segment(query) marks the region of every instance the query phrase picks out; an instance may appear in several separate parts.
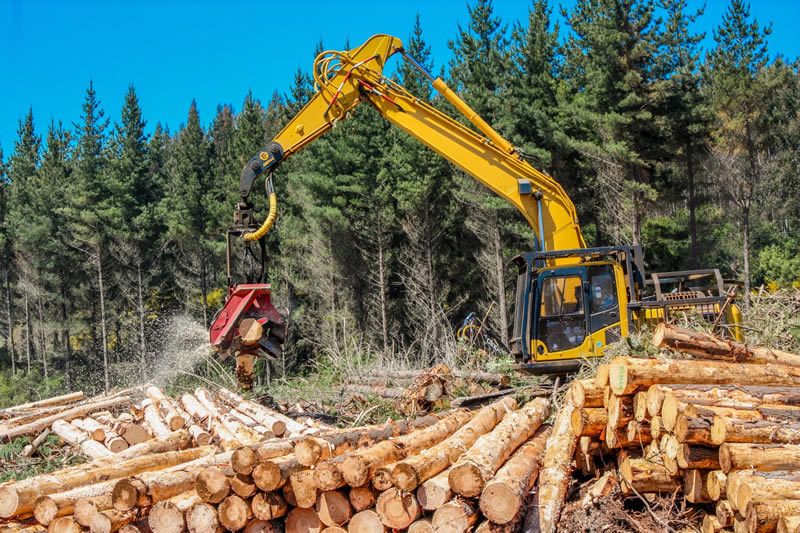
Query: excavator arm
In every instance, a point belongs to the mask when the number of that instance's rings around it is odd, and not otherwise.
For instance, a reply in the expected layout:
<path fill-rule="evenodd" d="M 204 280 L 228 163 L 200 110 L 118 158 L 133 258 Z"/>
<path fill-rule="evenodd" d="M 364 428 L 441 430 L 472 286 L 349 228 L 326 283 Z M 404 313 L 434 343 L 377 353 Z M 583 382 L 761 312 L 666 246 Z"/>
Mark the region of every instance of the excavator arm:
<path fill-rule="evenodd" d="M 322 53 L 316 60 L 314 67 L 315 95 L 281 132 L 245 165 L 241 176 L 239 209 L 251 209 L 249 195 L 255 178 L 264 173 L 271 174 L 281 162 L 289 158 L 333 127 L 338 121 L 347 119 L 355 107 L 367 101 L 385 118 L 439 154 L 516 207 L 526 219 L 537 236 L 536 249 L 540 251 L 566 250 L 585 247 L 574 205 L 560 185 L 549 176 L 537 170 L 522 158 L 522 154 L 484 121 L 439 78 L 435 79 L 405 54 L 400 39 L 385 35 L 375 35 L 359 48 L 343 52 L 330 51 Z M 397 52 L 403 54 L 430 79 L 434 88 L 481 132 L 475 131 L 422 101 L 383 75 L 386 60 Z"/>

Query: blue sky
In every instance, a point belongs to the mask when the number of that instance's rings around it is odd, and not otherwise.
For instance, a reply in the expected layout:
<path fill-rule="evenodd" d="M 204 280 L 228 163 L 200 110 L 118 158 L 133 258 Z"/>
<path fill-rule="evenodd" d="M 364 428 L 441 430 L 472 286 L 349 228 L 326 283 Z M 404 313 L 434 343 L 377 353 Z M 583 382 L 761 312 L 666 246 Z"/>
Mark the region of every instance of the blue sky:
<path fill-rule="evenodd" d="M 19 120 L 32 105 L 37 130 L 43 137 L 50 120 L 62 121 L 67 128 L 79 119 L 85 91 L 91 78 L 107 116 L 116 121 L 129 83 L 135 86 L 150 130 L 159 121 L 174 131 L 184 122 L 192 99 L 196 98 L 204 125 L 212 120 L 218 104 L 231 104 L 238 110 L 248 90 L 267 103 L 275 90 L 286 92 L 298 67 L 310 70 L 315 44 L 322 38 L 326 48 L 342 49 L 347 39 L 355 47 L 375 33 L 388 33 L 406 40 L 419 12 L 425 39 L 432 48 L 436 71 L 449 60 L 448 40 L 454 39 L 459 25 L 468 23 L 467 0 L 440 0 L 391 2 L 352 0 L 346 2 L 318 1 L 212 1 L 100 0 L 0 0 L 0 144 L 7 156 L 12 151 Z M 792 59 L 800 55 L 800 39 L 795 26 L 800 18 L 800 0 L 755 0 L 750 10 L 762 25 L 773 21 L 770 50 Z M 707 0 L 706 12 L 695 29 L 707 32 L 706 45 L 711 46 L 711 29 L 720 22 L 729 0 Z M 494 0 L 495 13 L 508 23 L 526 20 L 529 1 Z M 693 9 L 703 5 L 703 1 L 689 0 Z M 562 0 L 561 5 L 571 6 L 573 0 Z"/>

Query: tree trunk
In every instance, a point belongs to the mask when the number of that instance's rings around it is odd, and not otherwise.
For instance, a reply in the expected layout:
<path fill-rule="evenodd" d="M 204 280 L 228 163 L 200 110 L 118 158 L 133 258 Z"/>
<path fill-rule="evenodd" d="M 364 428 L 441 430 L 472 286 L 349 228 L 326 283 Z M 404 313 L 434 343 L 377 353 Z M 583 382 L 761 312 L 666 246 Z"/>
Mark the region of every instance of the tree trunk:
<path fill-rule="evenodd" d="M 710 384 L 709 385 L 736 383 L 743 385 L 800 386 L 800 369 L 781 365 L 742 365 L 734 363 L 711 361 L 681 360 L 666 360 L 646 359 L 627 357 L 618 357 L 611 360 L 609 377 L 612 390 L 617 395 L 632 394 L 637 390 L 658 383 L 674 384 L 681 383 Z"/>
<path fill-rule="evenodd" d="M 25 291 L 24 307 L 25 311 L 25 335 L 26 343 L 25 347 L 26 351 L 27 369 L 27 374 L 30 374 L 31 370 L 31 361 L 32 341 L 31 337 L 32 335 L 30 319 L 29 298 L 27 291 Z"/>
<path fill-rule="evenodd" d="M 681 486 L 669 470 L 655 460 L 641 459 L 633 459 L 626 457 L 619 465 L 622 493 L 632 493 L 634 489 L 640 493 L 673 493 Z"/>
<path fill-rule="evenodd" d="M 140 354 L 140 362 L 143 378 L 144 376 L 146 365 L 146 353 L 145 318 L 144 289 L 143 284 L 142 262 L 140 258 L 137 262 L 137 305 L 139 328 Z"/>
<path fill-rule="evenodd" d="M 109 493 L 113 486 L 113 482 L 104 482 L 59 493 L 39 497 L 34 501 L 33 512 L 34 516 L 39 523 L 46 526 L 57 517 L 73 514 L 82 526 L 78 510 L 79 501 L 91 505 L 95 511 L 110 509 L 112 505 L 111 495 Z"/>
<path fill-rule="evenodd" d="M 110 510 L 102 511 L 95 514 L 92 519 L 90 525 L 90 529 L 91 533 L 113 533 L 119 530 L 124 526 L 137 520 L 137 513 L 133 511 L 124 513 L 117 510 L 112 509 Z"/>
<path fill-rule="evenodd" d="M 789 479 L 779 479 L 764 477 L 757 475 L 751 475 L 741 479 L 737 493 L 735 497 L 738 509 L 747 509 L 749 504 L 753 501 L 790 500 L 800 500 L 800 481 Z M 735 495 L 729 495 L 730 500 Z"/>
<path fill-rule="evenodd" d="M 307 467 L 299 463 L 293 454 L 287 456 L 262 462 L 255 467 L 252 473 L 253 478 L 259 488 L 263 491 L 274 491 L 284 486 L 287 482 L 292 474 L 307 469 Z"/>
<path fill-rule="evenodd" d="M 504 417 L 491 432 L 482 435 L 451 469 L 449 476 L 449 483 L 452 490 L 462 496 L 470 498 L 480 496 L 486 484 L 500 467 L 513 452 L 533 435 L 550 414 L 549 401 L 538 397 L 517 410 Z"/>
<path fill-rule="evenodd" d="M 281 440 L 277 441 L 264 443 L 256 446 L 244 446 L 233 451 L 231 462 L 233 470 L 239 474 L 246 475 L 252 474 L 254 468 L 260 463 L 270 459 L 286 456 L 293 453 L 294 449 L 294 444 L 290 441 Z"/>
<path fill-rule="evenodd" d="M 65 382 L 67 390 L 72 390 L 71 381 L 71 354 L 70 331 L 68 324 L 67 299 L 67 289 L 65 283 L 60 286 L 61 292 L 61 311 L 62 327 L 61 331 L 65 361 Z"/>
<path fill-rule="evenodd" d="M 164 501 L 158 503 L 151 509 L 147 519 L 147 524 L 153 533 L 181 533 L 185 528 L 185 521 L 183 513 L 177 508 L 175 504 L 169 501 Z"/>
<path fill-rule="evenodd" d="M 217 466 L 212 465 L 199 472 L 195 479 L 195 490 L 202 501 L 206 503 L 217 504 L 221 502 L 227 497 L 230 492 L 230 484 L 228 479 L 224 472 Z"/>
<path fill-rule="evenodd" d="M 32 511 L 33 502 L 39 495 L 60 492 L 95 483 L 101 480 L 116 479 L 144 472 L 163 469 L 212 454 L 216 449 L 212 447 L 205 447 L 173 452 L 169 452 L 138 457 L 123 461 L 107 462 L 100 461 L 96 467 L 84 465 L 77 469 L 51 474 L 40 475 L 0 487 L 0 517 L 10 518 Z"/>
<path fill-rule="evenodd" d="M 693 153 L 691 146 L 691 137 L 687 135 L 685 141 L 685 152 L 688 182 L 687 187 L 688 197 L 689 223 L 691 268 L 697 268 L 698 264 L 697 241 L 696 212 L 696 200 L 695 179 Z"/>
<path fill-rule="evenodd" d="M 218 531 L 220 528 L 216 507 L 206 503 L 196 503 L 189 508 L 185 514 L 185 521 L 189 531 L 195 533 L 212 533 Z"/>
<path fill-rule="evenodd" d="M 47 349 L 44 328 L 44 321 L 41 297 L 37 297 L 37 303 L 36 307 L 39 320 L 39 328 L 40 332 L 39 337 L 40 341 L 39 346 L 43 368 L 43 377 L 46 383 L 48 379 Z"/>
<path fill-rule="evenodd" d="M 457 411 L 428 428 L 391 440 L 383 441 L 369 448 L 351 453 L 341 464 L 341 472 L 344 479 L 350 486 L 361 486 L 368 482 L 377 468 L 393 462 L 402 460 L 406 457 L 441 442 L 472 418 L 472 413 Z M 493 408 L 492 413 L 501 406 L 506 406 L 505 402 L 498 402 L 484 409 Z M 512 399 L 503 399 L 511 405 L 517 405 Z M 493 417 L 498 415 L 485 415 Z"/>
<path fill-rule="evenodd" d="M 104 390 L 107 394 L 110 388 L 108 360 L 108 346 L 107 329 L 105 311 L 105 293 L 103 275 L 102 259 L 100 247 L 96 245 L 95 252 L 95 256 L 98 280 L 100 313 L 101 333 L 102 350 L 103 358 L 104 384 Z"/>
<path fill-rule="evenodd" d="M 10 352 L 12 368 L 12 375 L 16 375 L 16 355 L 14 337 L 13 335 L 14 325 L 12 303 L 12 292 L 8 266 L 4 271 L 4 277 L 6 297 L 7 332 L 7 345 Z"/>
<path fill-rule="evenodd" d="M 800 355 L 764 347 L 751 346 L 700 332 L 661 323 L 656 326 L 653 337 L 653 345 L 691 355 L 695 358 L 716 360 L 741 363 L 772 364 L 800 367 Z"/>
<path fill-rule="evenodd" d="M 592 408 L 603 407 L 603 398 L 605 386 L 598 385 L 593 377 L 588 379 L 578 380 L 573 382 L 569 390 L 570 399 L 572 404 L 577 408 Z M 607 371 L 606 373 L 606 382 L 607 380 Z"/>
<path fill-rule="evenodd" d="M 687 501 L 697 504 L 704 503 L 710 503 L 712 500 L 707 491 L 706 485 L 704 481 L 705 470 L 689 469 L 684 472 L 683 481 L 683 492 Z"/>
<path fill-rule="evenodd" d="M 145 402 L 144 409 L 144 420 L 155 437 L 165 437 L 171 433 L 170 429 L 166 425 L 161 418 L 156 402 L 155 402 L 148 398 Z"/>
<path fill-rule="evenodd" d="M 377 237 L 378 253 L 379 295 L 379 299 L 381 311 L 381 325 L 383 341 L 383 353 L 388 355 L 389 351 L 388 316 L 388 305 L 386 297 L 386 290 L 387 284 L 384 259 L 384 237 L 383 218 L 379 211 L 378 216 L 378 233 Z"/>
<path fill-rule="evenodd" d="M 184 417 L 179 414 L 172 404 L 169 398 L 158 388 L 154 386 L 149 386 L 146 390 L 147 395 L 154 403 L 157 408 L 163 415 L 164 421 L 171 431 L 174 431 L 184 427 L 187 422 Z"/>
<path fill-rule="evenodd" d="M 516 402 L 513 398 L 507 397 L 479 410 L 466 424 L 460 424 L 455 427 L 464 426 L 435 446 L 400 462 L 395 467 L 392 474 L 393 485 L 401 490 L 410 491 L 456 462 L 464 451 L 469 449 L 480 436 L 492 430 L 508 412 L 516 408 Z"/>
<path fill-rule="evenodd" d="M 492 238 L 494 247 L 495 271 L 495 275 L 497 279 L 497 299 L 498 303 L 497 308 L 499 315 L 499 319 L 500 335 L 504 345 L 508 346 L 509 342 L 508 333 L 508 319 L 507 315 L 508 311 L 507 307 L 505 287 L 505 276 L 503 256 L 503 249 L 499 223 L 495 214 L 492 230 L 493 232 Z"/>
<path fill-rule="evenodd" d="M 188 470 L 184 471 L 179 470 L 170 472 L 158 471 L 145 473 L 133 478 L 124 479 L 117 481 L 113 488 L 111 496 L 114 508 L 121 511 L 128 511 L 138 507 L 149 507 L 157 503 L 194 489 L 195 485 L 195 473 Z"/>
<path fill-rule="evenodd" d="M 491 522 L 499 524 L 507 524 L 514 520 L 522 508 L 531 488 L 535 484 L 539 471 L 539 465 L 543 458 L 547 441 L 553 431 L 550 425 L 539 429 L 537 433 L 518 449 L 511 457 L 497 472 L 493 480 L 486 485 L 481 495 L 479 503 L 481 511 Z"/>
<path fill-rule="evenodd" d="M 452 498 L 452 492 L 448 480 L 450 469 L 447 469 L 426 481 L 419 486 L 416 493 L 418 501 L 424 510 L 429 511 L 434 511 L 442 506 Z"/>
<path fill-rule="evenodd" d="M 742 208 L 743 223 L 743 249 L 744 271 L 744 296 L 745 308 L 749 308 L 751 296 L 750 294 L 751 288 L 750 263 L 750 208 L 749 202 Z"/>
<path fill-rule="evenodd" d="M 201 253 L 201 287 L 203 303 L 203 322 L 204 328 L 208 328 L 209 324 L 208 315 L 207 286 L 207 264 L 205 246 L 201 241 L 200 245 Z"/>
<path fill-rule="evenodd" d="M 770 501 L 752 501 L 746 510 L 739 510 L 744 514 L 746 531 L 754 533 L 768 533 L 776 531 L 779 519 L 784 516 L 800 514 L 800 500 L 774 500 Z"/>

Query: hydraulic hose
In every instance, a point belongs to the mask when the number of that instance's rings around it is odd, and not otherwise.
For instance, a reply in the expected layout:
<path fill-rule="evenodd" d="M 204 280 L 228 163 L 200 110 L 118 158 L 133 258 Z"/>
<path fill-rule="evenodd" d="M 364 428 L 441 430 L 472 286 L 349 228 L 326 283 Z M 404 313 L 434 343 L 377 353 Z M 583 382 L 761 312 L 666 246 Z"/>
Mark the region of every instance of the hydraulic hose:
<path fill-rule="evenodd" d="M 256 241 L 264 237 L 274 223 L 277 212 L 277 197 L 272 185 L 272 181 L 271 177 L 267 181 L 267 188 L 269 192 L 269 213 L 259 229 L 253 232 L 248 232 L 243 235 L 243 239 L 248 242 Z"/>

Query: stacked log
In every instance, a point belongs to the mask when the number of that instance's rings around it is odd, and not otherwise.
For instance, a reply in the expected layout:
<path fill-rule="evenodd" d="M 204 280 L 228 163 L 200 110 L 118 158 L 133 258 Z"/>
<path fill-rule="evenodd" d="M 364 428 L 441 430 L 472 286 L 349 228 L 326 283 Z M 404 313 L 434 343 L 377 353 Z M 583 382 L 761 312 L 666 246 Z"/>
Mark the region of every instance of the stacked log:
<path fill-rule="evenodd" d="M 571 424 L 579 443 L 576 460 L 590 465 L 615 464 L 615 478 L 623 494 L 638 497 L 679 492 L 687 502 L 716 509 L 704 518 L 703 531 L 735 530 L 753 532 L 770 532 L 782 527 L 795 527 L 794 517 L 800 514 L 800 355 L 738 343 L 664 324 L 657 326 L 653 342 L 657 347 L 682 352 L 690 359 L 647 359 L 631 357 L 614 358 L 594 382 L 583 381 L 570 397 L 585 402 L 573 410 Z M 539 497 L 548 491 L 541 474 Z M 623 436 L 618 427 L 627 420 L 627 432 Z M 596 478 L 601 479 L 605 472 L 595 467 Z"/>

